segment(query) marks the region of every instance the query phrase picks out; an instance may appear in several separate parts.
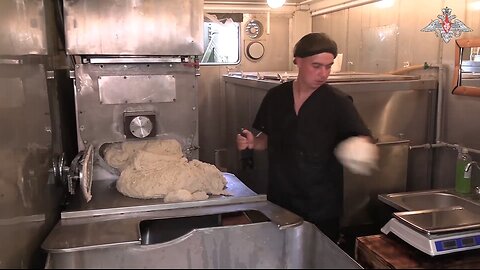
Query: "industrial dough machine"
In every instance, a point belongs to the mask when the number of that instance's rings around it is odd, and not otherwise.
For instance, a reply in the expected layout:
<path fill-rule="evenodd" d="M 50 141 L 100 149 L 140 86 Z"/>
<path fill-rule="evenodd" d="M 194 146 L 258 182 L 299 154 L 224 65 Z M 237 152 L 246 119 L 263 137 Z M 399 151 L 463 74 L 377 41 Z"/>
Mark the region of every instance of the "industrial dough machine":
<path fill-rule="evenodd" d="M 107 164 L 103 158 L 104 149 L 111 144 L 140 140 L 161 139 L 176 139 L 182 146 L 183 152 L 188 159 L 198 158 L 198 119 L 197 96 L 198 56 L 203 53 L 203 1 L 187 0 L 108 1 L 64 0 L 65 49 L 74 61 L 75 70 L 71 73 L 74 85 L 75 115 L 78 155 L 69 166 L 62 156 L 54 161 L 53 171 L 56 177 L 62 180 L 68 187 L 69 192 L 73 195 L 79 182 L 88 199 L 91 185 L 98 179 L 117 179 L 119 172 Z M 179 12 L 191 12 L 188 19 L 173 15 Z M 81 167 L 90 161 L 89 170 Z"/>

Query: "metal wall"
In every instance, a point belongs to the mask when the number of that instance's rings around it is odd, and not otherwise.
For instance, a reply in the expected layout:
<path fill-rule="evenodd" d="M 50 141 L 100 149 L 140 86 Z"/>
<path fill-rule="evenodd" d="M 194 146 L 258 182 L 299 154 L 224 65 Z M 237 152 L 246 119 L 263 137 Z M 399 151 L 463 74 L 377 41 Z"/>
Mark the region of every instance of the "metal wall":
<path fill-rule="evenodd" d="M 410 65 L 422 64 L 426 62 L 431 63 L 438 63 L 440 50 L 443 45 L 441 40 L 432 33 L 423 32 L 419 31 L 439 14 L 444 6 L 441 0 L 424 1 L 396 0 L 393 6 L 386 8 L 378 7 L 375 3 L 348 9 L 328 14 L 313 17 L 312 32 L 324 32 L 332 36 L 338 44 L 339 53 L 343 53 L 343 70 L 380 73 L 391 71 Z M 421 5 L 421 10 L 417 7 Z"/>
<path fill-rule="evenodd" d="M 454 60 L 454 39 L 446 44 L 432 32 L 421 32 L 420 30 L 437 17 L 441 12 L 441 8 L 447 6 L 452 9 L 452 14 L 471 28 L 474 32 L 464 33 L 459 37 L 478 37 L 478 31 L 480 27 L 480 20 L 477 15 L 479 11 L 474 8 L 474 0 L 458 1 L 430 0 L 419 1 L 403 0 L 395 0 L 393 6 L 386 8 L 379 8 L 376 4 L 371 4 L 323 15 L 313 17 L 313 32 L 327 32 L 339 43 L 340 52 L 344 53 L 343 64 L 347 71 L 364 71 L 387 72 L 409 66 L 422 65 L 426 62 L 430 64 L 439 64 L 445 67 L 442 81 L 444 86 L 442 93 L 440 132 L 437 136 L 439 140 L 453 144 L 460 144 L 471 148 L 480 149 L 480 142 L 477 138 L 480 131 L 480 126 L 475 124 L 480 113 L 480 99 L 476 97 L 455 96 L 451 95 Z M 417 158 L 409 160 L 409 190 L 417 190 L 435 188 L 450 188 L 454 186 L 455 165 L 456 151 L 450 148 L 437 148 L 433 149 L 415 149 L 410 152 L 427 152 L 433 154 L 433 161 L 427 158 Z M 422 177 L 425 168 L 433 168 L 432 178 Z M 474 171 L 474 184 L 479 186 L 478 172 Z M 473 154 L 473 159 L 480 160 L 480 156 Z"/>
<path fill-rule="evenodd" d="M 0 33 L 2 33 L 2 37 L 0 40 L 0 55 L 47 55 L 47 36 L 45 14 L 45 7 L 43 1 L 0 1 Z"/>
<path fill-rule="evenodd" d="M 59 214 L 61 190 L 49 173 L 54 152 L 58 154 L 63 148 L 59 126 L 61 121 L 58 115 L 53 115 L 52 111 L 59 111 L 59 93 L 66 73 L 59 70 L 53 65 L 57 39 L 53 16 L 54 10 L 52 1 L 31 1 L 0 1 L 0 64 L 0 121 L 2 125 L 0 136 L 0 240 L 0 268 L 22 268 L 43 267 L 44 257 L 40 250 L 40 245 L 58 218 Z M 68 91 L 68 87 L 62 90 Z"/>
<path fill-rule="evenodd" d="M 203 0 L 147 0 L 141 1 L 131 0 L 127 1 L 107 0 L 100 1 L 94 0 L 64 0 L 66 47 L 68 54 L 123 55 L 203 55 L 203 39 L 201 26 L 203 22 Z"/>

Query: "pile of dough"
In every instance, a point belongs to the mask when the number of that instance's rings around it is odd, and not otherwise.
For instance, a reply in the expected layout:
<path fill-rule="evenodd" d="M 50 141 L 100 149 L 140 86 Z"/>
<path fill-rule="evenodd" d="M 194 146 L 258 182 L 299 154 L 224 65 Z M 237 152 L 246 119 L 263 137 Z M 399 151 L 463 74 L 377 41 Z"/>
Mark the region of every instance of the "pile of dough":
<path fill-rule="evenodd" d="M 165 202 L 173 202 L 199 200 L 207 199 L 209 194 L 214 195 L 229 195 L 225 190 L 227 182 L 222 173 L 213 165 L 196 160 L 189 161 L 183 157 L 180 144 L 175 140 L 165 140 L 161 141 L 148 143 L 132 152 L 132 157 L 121 157 L 126 162 L 116 186 L 118 191 L 129 197 L 145 199 L 164 198 Z"/>
<path fill-rule="evenodd" d="M 181 158 L 183 155 L 181 145 L 176 140 L 171 139 L 167 140 L 161 140 L 139 141 L 131 141 L 109 145 L 105 151 L 104 157 L 106 162 L 111 166 L 118 169 L 122 171 L 132 162 L 133 158 L 137 152 L 141 150 L 161 155 L 171 156 L 177 158 Z"/>

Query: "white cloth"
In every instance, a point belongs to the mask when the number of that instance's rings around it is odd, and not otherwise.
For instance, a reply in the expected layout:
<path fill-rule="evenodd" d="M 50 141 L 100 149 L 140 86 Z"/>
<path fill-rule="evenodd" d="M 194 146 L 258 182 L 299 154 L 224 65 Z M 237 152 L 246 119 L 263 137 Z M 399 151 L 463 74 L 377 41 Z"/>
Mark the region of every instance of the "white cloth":
<path fill-rule="evenodd" d="M 374 144 L 369 142 L 366 138 L 362 137 L 351 137 L 343 141 L 338 144 L 334 151 L 335 155 L 341 164 L 351 172 L 356 174 L 365 175 L 371 175 L 373 170 L 379 169 L 377 165 L 378 159 L 378 155 L 379 155 L 377 146 Z"/>

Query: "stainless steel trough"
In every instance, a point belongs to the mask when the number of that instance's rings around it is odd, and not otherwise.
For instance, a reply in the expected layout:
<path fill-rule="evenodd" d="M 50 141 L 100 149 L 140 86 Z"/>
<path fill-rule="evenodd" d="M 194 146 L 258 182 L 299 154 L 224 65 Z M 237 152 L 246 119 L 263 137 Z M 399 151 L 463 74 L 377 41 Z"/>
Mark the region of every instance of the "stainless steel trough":
<path fill-rule="evenodd" d="M 206 201 L 171 204 L 164 203 L 141 205 L 133 201 L 130 208 L 116 199 L 111 200 L 113 207 L 101 204 L 103 198 L 113 198 L 105 193 L 94 196 L 88 209 L 72 204 L 76 211 L 67 210 L 41 246 L 48 254 L 46 268 L 282 268 L 362 268 L 356 262 L 312 224 L 304 221 L 294 214 L 267 201 L 265 195 L 258 195 L 252 192 L 233 175 L 226 174 L 228 184 L 238 196 L 226 197 L 222 201 L 222 196 L 212 197 Z M 98 191 L 99 186 L 112 186 L 101 181 L 94 181 L 93 191 Z M 92 205 L 97 205 L 99 209 L 92 209 Z M 134 200 L 128 197 L 125 202 Z"/>

